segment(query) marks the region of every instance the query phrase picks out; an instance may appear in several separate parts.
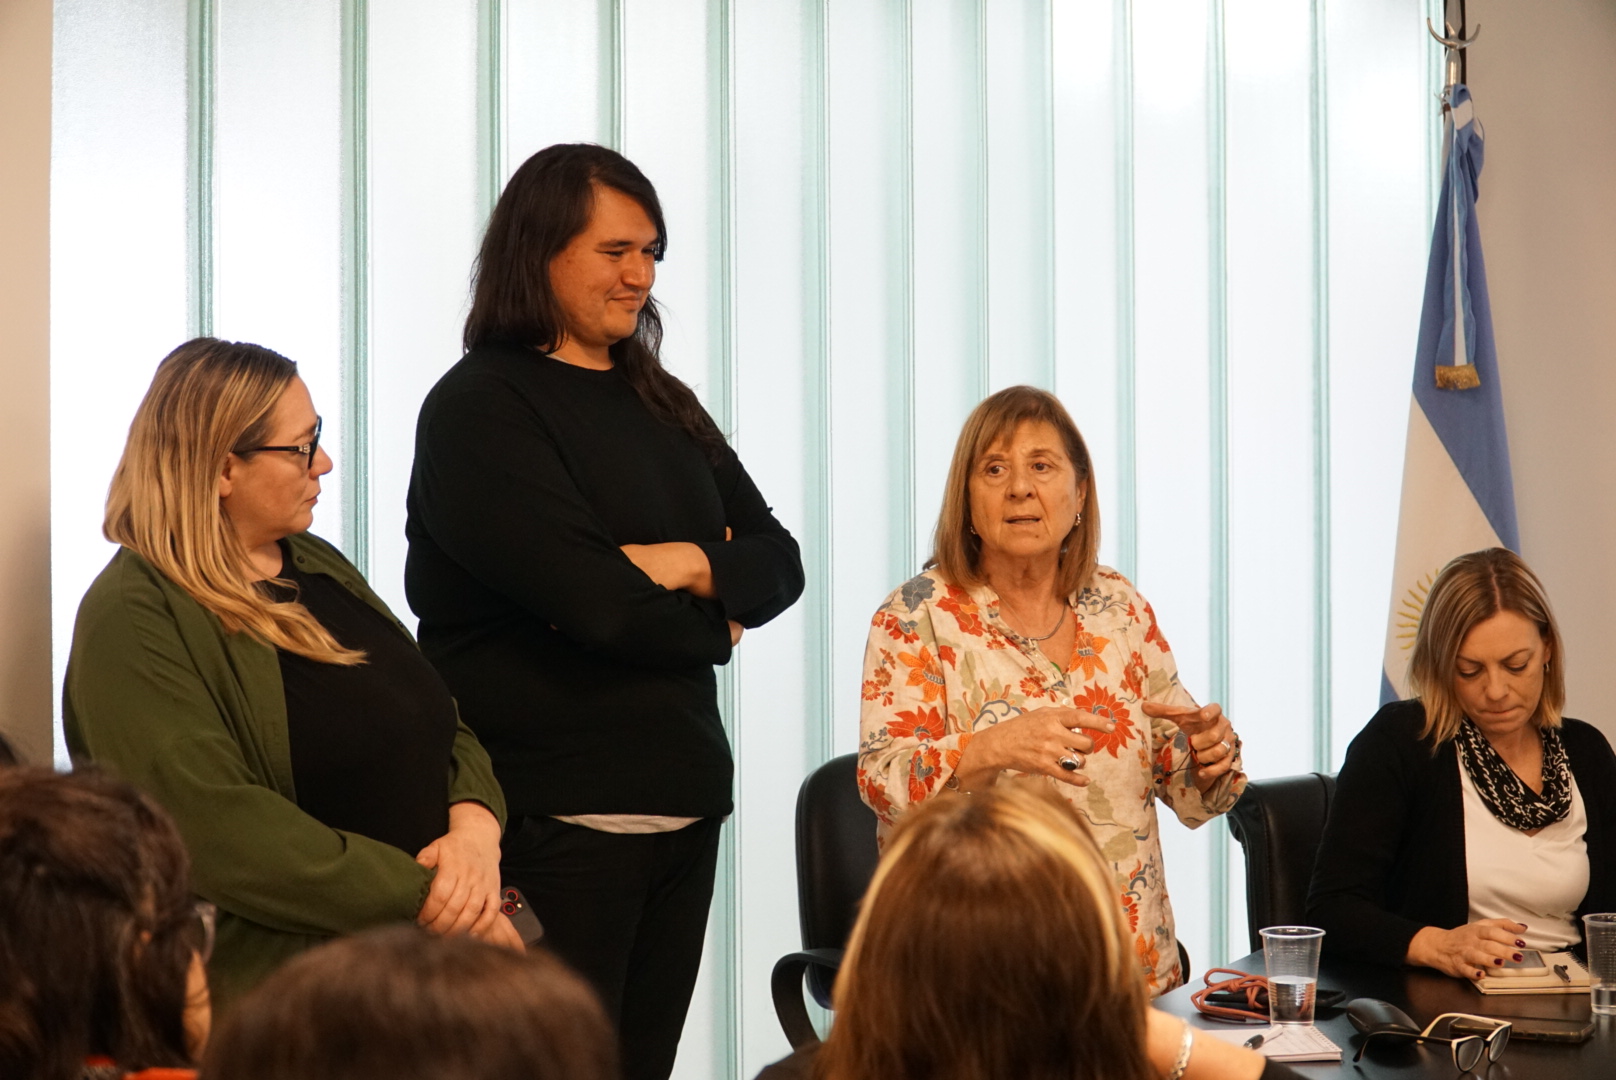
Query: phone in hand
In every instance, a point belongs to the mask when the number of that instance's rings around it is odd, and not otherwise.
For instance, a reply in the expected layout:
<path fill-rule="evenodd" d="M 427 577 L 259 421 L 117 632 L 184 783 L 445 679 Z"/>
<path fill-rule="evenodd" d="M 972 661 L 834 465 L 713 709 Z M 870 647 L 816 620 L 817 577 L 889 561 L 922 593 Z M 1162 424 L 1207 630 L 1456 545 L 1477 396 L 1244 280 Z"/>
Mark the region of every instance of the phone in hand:
<path fill-rule="evenodd" d="M 507 886 L 502 891 L 501 912 L 508 917 L 525 945 L 531 946 L 540 941 L 544 934 L 544 930 L 540 921 L 531 909 L 522 893 L 515 887 Z"/>
<path fill-rule="evenodd" d="M 1502 969 L 1494 973 L 1497 976 L 1510 976 L 1529 977 L 1546 976 L 1550 973 L 1538 950 L 1522 950 L 1522 960 L 1505 959 Z"/>

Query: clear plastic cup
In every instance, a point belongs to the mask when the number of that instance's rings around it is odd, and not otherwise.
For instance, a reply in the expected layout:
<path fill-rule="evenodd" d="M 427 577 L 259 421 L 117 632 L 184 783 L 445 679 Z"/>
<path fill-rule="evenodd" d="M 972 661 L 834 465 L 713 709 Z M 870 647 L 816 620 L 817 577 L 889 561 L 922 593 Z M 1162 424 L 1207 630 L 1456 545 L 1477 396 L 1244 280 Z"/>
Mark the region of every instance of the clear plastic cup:
<path fill-rule="evenodd" d="M 1616 1015 L 1616 913 L 1587 914 L 1583 917 L 1590 981 L 1590 1002 L 1594 1015 Z"/>
<path fill-rule="evenodd" d="M 1261 929 L 1269 991 L 1270 1022 L 1276 1025 L 1310 1026 L 1314 1023 L 1319 957 L 1324 930 L 1302 926 L 1279 926 Z"/>

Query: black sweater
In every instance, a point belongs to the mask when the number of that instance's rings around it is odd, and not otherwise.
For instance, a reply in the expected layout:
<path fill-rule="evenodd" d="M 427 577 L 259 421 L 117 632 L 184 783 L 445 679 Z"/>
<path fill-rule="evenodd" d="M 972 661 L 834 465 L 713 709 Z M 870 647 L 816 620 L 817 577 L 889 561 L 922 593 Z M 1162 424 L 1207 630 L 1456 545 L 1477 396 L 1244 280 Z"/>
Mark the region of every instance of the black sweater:
<path fill-rule="evenodd" d="M 1430 742 L 1419 738 L 1425 712 L 1418 701 L 1403 701 L 1384 706 L 1350 745 L 1336 785 L 1310 888 L 1308 918 L 1325 931 L 1324 949 L 1335 956 L 1395 966 L 1403 964 L 1411 938 L 1426 925 L 1450 930 L 1470 921 L 1462 792 L 1456 746 L 1451 739 L 1432 752 Z M 1577 913 L 1616 910 L 1616 756 L 1602 733 L 1591 725 L 1567 718 L 1561 730 L 1569 765 L 1584 801 L 1587 817 L 1585 838 L 1590 868 L 1590 886 Z"/>
<path fill-rule="evenodd" d="M 716 465 L 687 433 L 655 419 L 619 372 L 584 369 L 518 347 L 483 347 L 469 353 L 438 382 L 421 407 L 408 503 L 406 586 L 423 649 L 438 667 L 494 764 L 513 815 L 632 813 L 701 817 L 731 812 L 732 758 L 717 706 L 714 667 L 731 657 L 727 618 L 754 628 L 794 603 L 804 586 L 798 549 L 727 445 Z M 718 599 L 707 600 L 656 585 L 619 550 L 620 545 L 695 541 L 708 556 Z"/>

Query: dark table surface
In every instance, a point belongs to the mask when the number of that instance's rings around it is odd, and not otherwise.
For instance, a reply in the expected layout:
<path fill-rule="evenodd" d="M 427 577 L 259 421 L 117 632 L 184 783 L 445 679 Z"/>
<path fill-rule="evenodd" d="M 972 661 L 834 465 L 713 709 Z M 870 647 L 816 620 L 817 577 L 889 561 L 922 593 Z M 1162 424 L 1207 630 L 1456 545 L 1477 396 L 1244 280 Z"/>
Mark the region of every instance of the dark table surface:
<path fill-rule="evenodd" d="M 1320 991 L 1341 990 L 1348 1001 L 1360 997 L 1379 998 L 1400 1007 L 1422 1026 L 1445 1012 L 1464 1012 L 1490 1017 L 1586 1020 L 1591 1016 L 1587 994 L 1483 995 L 1467 982 L 1424 969 L 1395 969 L 1325 960 L 1320 967 Z M 1474 1075 L 1480 1080 L 1616 1080 L 1616 1017 L 1595 1017 L 1593 1037 L 1579 1046 L 1512 1039 L 1498 1063 L 1478 1067 Z M 1448 1047 L 1437 1043 L 1381 1051 L 1378 1047 L 1356 1065 L 1350 1060 L 1362 1038 L 1350 1024 L 1343 1007 L 1319 1012 L 1316 1025 L 1344 1051 L 1341 1063 L 1292 1063 L 1292 1067 L 1310 1077 L 1351 1077 L 1355 1080 L 1425 1080 L 1454 1080 L 1458 1075 Z M 1196 1027 L 1226 1029 L 1233 1026 L 1200 1015 L 1190 1002 L 1190 993 L 1204 985 L 1199 975 L 1189 984 L 1159 998 L 1157 1007 L 1188 1020 Z M 1256 974 L 1265 971 L 1261 952 L 1233 961 L 1228 967 Z"/>

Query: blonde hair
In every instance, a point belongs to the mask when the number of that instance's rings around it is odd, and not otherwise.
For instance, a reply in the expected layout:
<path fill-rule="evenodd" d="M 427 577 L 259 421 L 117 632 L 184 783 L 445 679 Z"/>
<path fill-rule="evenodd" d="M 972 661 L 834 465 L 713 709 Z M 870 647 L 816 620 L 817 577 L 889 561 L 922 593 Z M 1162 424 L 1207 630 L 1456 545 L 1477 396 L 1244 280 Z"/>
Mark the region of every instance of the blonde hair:
<path fill-rule="evenodd" d="M 1456 736 L 1466 716 L 1454 690 L 1459 649 L 1473 628 L 1502 611 L 1516 612 L 1536 625 L 1551 658 L 1544 676 L 1543 692 L 1530 722 L 1538 728 L 1559 727 L 1565 698 L 1563 653 L 1557 624 L 1541 582 L 1520 557 L 1504 548 L 1493 548 L 1458 556 L 1444 567 L 1430 589 L 1417 630 L 1408 671 L 1411 692 L 1424 704 L 1425 724 L 1422 734 L 1438 746 Z"/>
<path fill-rule="evenodd" d="M 110 486 L 103 528 L 105 537 L 137 553 L 219 619 L 226 633 L 246 632 L 277 648 L 321 662 L 350 665 L 362 662 L 365 654 L 343 647 L 300 602 L 275 602 L 259 590 L 248 575 L 248 554 L 222 506 L 217 488 L 228 455 L 266 440 L 273 409 L 297 373 L 294 362 L 262 346 L 199 337 L 176 348 L 161 362 L 132 422 L 125 449 Z"/>
<path fill-rule="evenodd" d="M 1146 1055 L 1146 988 L 1111 869 L 1077 812 L 1040 781 L 1000 785 L 973 796 L 930 800 L 902 821 L 887 848 L 862 904 L 835 987 L 836 1021 L 815 1063 L 815 1076 L 832 1080 L 973 1080 L 986 1076 L 1014 1076 L 1021 1080 L 1144 1080 L 1152 1075 Z"/>
<path fill-rule="evenodd" d="M 970 478 L 977 463 L 995 444 L 1012 436 L 1022 423 L 1049 423 L 1059 434 L 1076 473 L 1079 492 L 1087 494 L 1081 520 L 1069 533 L 1059 556 L 1056 586 L 1061 597 L 1071 596 L 1090 581 L 1096 568 L 1100 538 L 1100 515 L 1090 455 L 1080 432 L 1060 400 L 1049 392 L 1022 384 L 1001 390 L 983 400 L 967 418 L 956 443 L 935 531 L 933 552 L 925 566 L 936 567 L 951 584 L 966 587 L 981 584 L 980 565 L 981 541 L 971 530 Z"/>

